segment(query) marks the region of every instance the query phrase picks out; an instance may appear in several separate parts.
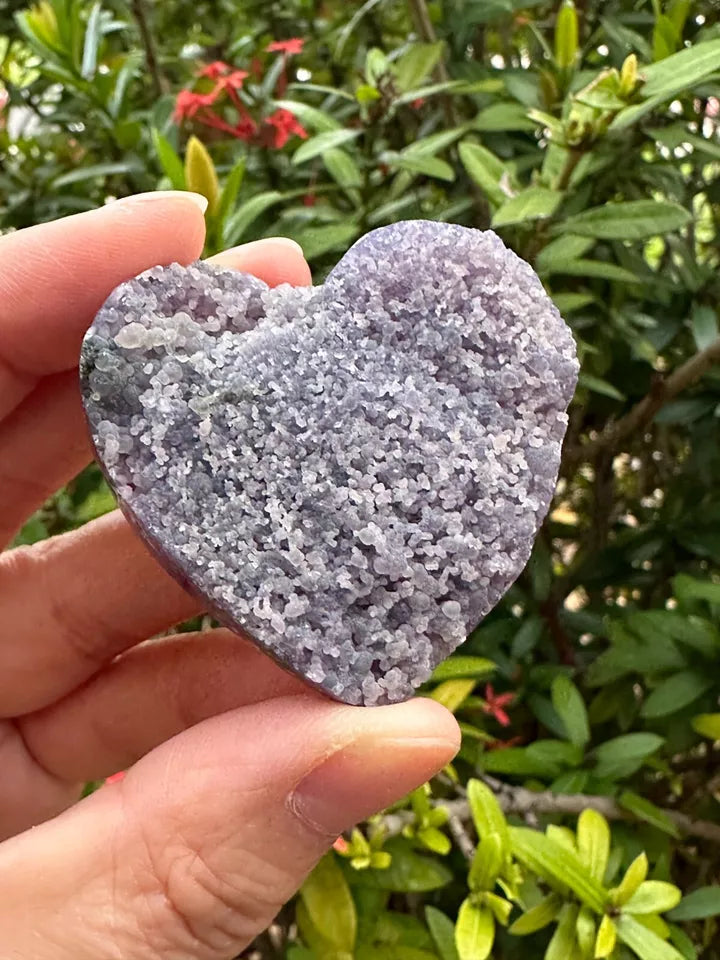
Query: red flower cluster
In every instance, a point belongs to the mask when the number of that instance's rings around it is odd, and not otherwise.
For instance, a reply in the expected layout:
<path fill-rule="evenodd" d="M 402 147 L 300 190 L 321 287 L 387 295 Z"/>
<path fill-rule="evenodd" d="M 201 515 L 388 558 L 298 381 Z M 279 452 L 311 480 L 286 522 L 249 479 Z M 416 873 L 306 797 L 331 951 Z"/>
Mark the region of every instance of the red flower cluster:
<path fill-rule="evenodd" d="M 483 708 L 485 713 L 494 717 L 500 725 L 505 727 L 511 724 L 510 718 L 504 708 L 513 702 L 515 698 L 515 694 L 511 692 L 500 694 L 496 694 L 492 685 L 487 683 L 485 690 L 485 704 Z"/>
<path fill-rule="evenodd" d="M 176 98 L 174 119 L 178 124 L 184 120 L 191 120 L 220 131 L 231 137 L 257 145 L 282 149 L 293 135 L 305 139 L 309 135 L 289 109 L 280 108 L 258 121 L 253 117 L 245 101 L 240 95 L 245 81 L 251 74 L 222 61 L 215 61 L 203 67 L 198 73 L 198 77 L 214 82 L 209 92 L 181 91 Z M 278 52 L 283 54 L 283 70 L 277 81 L 276 95 L 281 97 L 287 86 L 286 64 L 288 56 L 302 52 L 304 41 L 300 38 L 293 38 L 286 41 L 273 41 L 267 48 L 267 52 Z M 238 114 L 234 122 L 229 122 L 221 108 L 229 102 Z M 262 74 L 262 65 L 255 57 L 251 66 L 253 78 L 260 80 Z"/>

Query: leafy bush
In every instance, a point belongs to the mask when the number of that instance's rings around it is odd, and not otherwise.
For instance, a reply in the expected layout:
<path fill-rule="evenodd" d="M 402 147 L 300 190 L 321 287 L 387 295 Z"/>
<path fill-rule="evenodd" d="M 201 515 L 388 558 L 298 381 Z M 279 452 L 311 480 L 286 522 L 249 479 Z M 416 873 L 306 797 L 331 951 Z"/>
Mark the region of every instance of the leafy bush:
<path fill-rule="evenodd" d="M 424 217 L 495 228 L 539 273 L 576 335 L 582 366 L 556 499 L 525 573 L 457 655 L 439 667 L 425 691 L 457 713 L 465 738 L 454 766 L 402 803 L 341 839 L 250 955 L 305 960 L 458 960 L 607 957 L 664 960 L 718 957 L 720 814 L 715 766 L 720 738 L 720 484 L 718 335 L 720 38 L 712 1 L 563 3 L 559 9 L 541 0 L 371 0 L 355 6 L 333 0 L 192 1 L 44 0 L 32 8 L 12 3 L 0 13 L 0 218 L 5 231 L 93 207 L 116 195 L 169 186 L 198 189 L 210 198 L 208 251 L 270 234 L 290 235 L 302 244 L 319 278 L 363 231 L 401 218 Z M 113 507 L 111 495 L 91 467 L 30 521 L 20 536 L 25 543 L 77 525 Z"/>

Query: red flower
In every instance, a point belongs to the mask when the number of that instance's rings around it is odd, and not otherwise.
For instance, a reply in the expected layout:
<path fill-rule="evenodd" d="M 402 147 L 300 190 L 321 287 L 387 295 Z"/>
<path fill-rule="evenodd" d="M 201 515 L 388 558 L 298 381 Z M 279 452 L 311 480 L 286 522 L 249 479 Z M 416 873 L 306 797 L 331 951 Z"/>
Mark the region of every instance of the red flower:
<path fill-rule="evenodd" d="M 242 118 L 233 129 L 234 131 L 233 135 L 237 138 L 246 141 L 250 141 L 255 135 L 257 131 L 257 124 L 248 116 Z"/>
<path fill-rule="evenodd" d="M 189 90 L 181 90 L 177 97 L 175 105 L 174 118 L 177 123 L 184 118 L 193 118 L 200 109 L 211 106 L 215 101 L 219 92 L 217 89 L 206 94 L 196 93 Z"/>
<path fill-rule="evenodd" d="M 218 78 L 217 81 L 217 88 L 222 89 L 239 90 L 243 85 L 244 81 L 249 75 L 248 71 L 240 70 L 232 70 L 231 72 Z"/>
<path fill-rule="evenodd" d="M 278 149 L 283 148 L 292 135 L 296 135 L 305 140 L 308 136 L 307 132 L 302 126 L 291 112 L 283 108 L 280 108 L 271 115 L 265 119 L 265 123 L 273 127 L 274 131 L 272 138 L 271 145 Z"/>
<path fill-rule="evenodd" d="M 9 95 L 6 90 L 0 88 L 0 111 L 2 111 L 5 107 L 9 101 Z"/>
<path fill-rule="evenodd" d="M 284 41 L 274 41 L 267 46 L 267 52 L 281 52 L 287 55 L 301 54 L 305 41 L 301 38 L 292 38 Z"/>
<path fill-rule="evenodd" d="M 419 110 L 426 102 L 426 98 L 420 97 L 412 101 L 410 105 L 413 110 Z"/>
<path fill-rule="evenodd" d="M 198 73 L 198 76 L 205 77 L 212 79 L 217 79 L 233 70 L 232 66 L 222 61 L 215 61 L 203 67 Z"/>
<path fill-rule="evenodd" d="M 483 709 L 485 713 L 494 717 L 501 726 L 509 726 L 511 722 L 509 717 L 504 708 L 514 701 L 516 695 L 511 692 L 500 694 L 496 694 L 492 685 L 487 683 L 485 690 L 485 705 Z"/>
<path fill-rule="evenodd" d="M 309 193 L 303 196 L 303 205 L 310 207 L 314 207 L 317 202 L 317 196 L 313 193 Z"/>
<path fill-rule="evenodd" d="M 110 785 L 122 781 L 126 775 L 123 770 L 108 777 L 104 781 L 105 785 Z"/>

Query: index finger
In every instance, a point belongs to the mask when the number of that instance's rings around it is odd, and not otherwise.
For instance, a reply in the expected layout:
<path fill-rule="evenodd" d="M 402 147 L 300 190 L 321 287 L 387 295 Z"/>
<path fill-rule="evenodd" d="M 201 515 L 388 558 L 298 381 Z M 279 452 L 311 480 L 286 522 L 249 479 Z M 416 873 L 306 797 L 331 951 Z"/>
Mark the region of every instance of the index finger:
<path fill-rule="evenodd" d="M 204 240 L 204 197 L 180 191 L 145 194 L 120 200 L 93 211 L 35 226 L 0 238 L 0 418 L 27 394 L 37 378 L 76 367 L 82 337 L 89 323 L 111 289 L 153 264 L 188 263 L 200 256 Z"/>

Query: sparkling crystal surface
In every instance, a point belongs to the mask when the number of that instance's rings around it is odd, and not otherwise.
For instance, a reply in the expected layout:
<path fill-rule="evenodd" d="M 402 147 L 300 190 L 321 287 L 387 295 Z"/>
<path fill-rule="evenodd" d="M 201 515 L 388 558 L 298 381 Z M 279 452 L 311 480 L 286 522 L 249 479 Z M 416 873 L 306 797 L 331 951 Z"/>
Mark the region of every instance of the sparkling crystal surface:
<path fill-rule="evenodd" d="M 370 705 L 406 699 L 496 603 L 522 570 L 553 493 L 577 368 L 573 338 L 533 271 L 492 233 L 434 222 L 411 221 L 376 230 L 358 241 L 320 287 L 269 289 L 257 278 L 203 264 L 152 269 L 116 289 L 99 312 L 84 341 L 81 363 L 82 392 L 97 454 L 125 510 L 169 569 L 207 602 L 209 609 L 228 626 L 243 630 L 280 662 L 330 694 L 349 703 Z"/>

